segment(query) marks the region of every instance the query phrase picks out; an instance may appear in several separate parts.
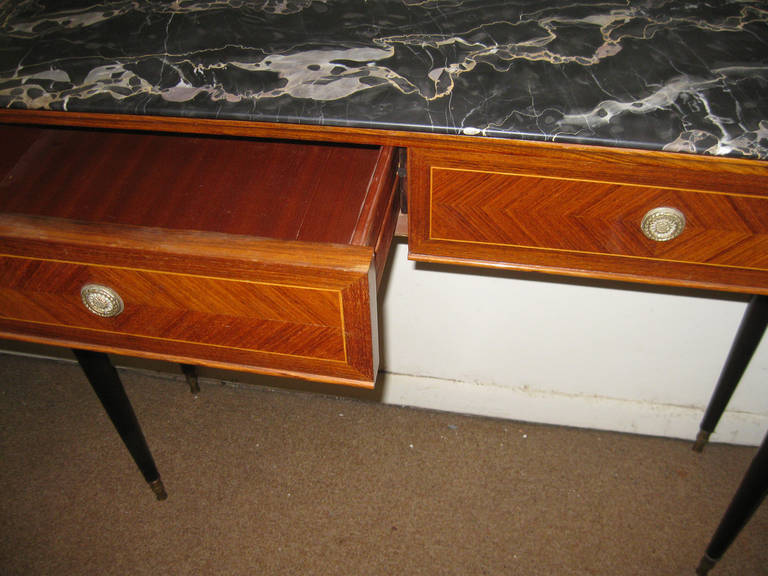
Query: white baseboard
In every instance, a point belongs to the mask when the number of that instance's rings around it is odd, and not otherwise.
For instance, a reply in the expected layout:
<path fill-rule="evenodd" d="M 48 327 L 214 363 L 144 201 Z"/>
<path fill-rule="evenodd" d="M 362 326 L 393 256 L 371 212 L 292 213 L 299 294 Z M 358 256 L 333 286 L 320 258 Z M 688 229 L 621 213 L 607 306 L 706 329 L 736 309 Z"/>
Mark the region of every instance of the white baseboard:
<path fill-rule="evenodd" d="M 678 406 L 594 396 L 547 392 L 454 380 L 385 372 L 380 373 L 376 391 L 330 386 L 314 383 L 201 368 L 201 377 L 286 389 L 307 391 L 379 401 L 388 404 L 506 419 L 517 421 L 613 431 L 691 440 L 696 436 L 703 413 L 703 408 Z M 768 429 L 768 415 L 728 409 L 709 441 L 745 445 L 759 445 Z M 17 346 L 15 350 L 2 350 L 6 353 L 75 362 L 68 350 L 48 347 L 36 348 Z M 118 366 L 136 369 L 170 372 L 176 365 L 123 357 L 113 358 Z M 182 379 L 180 372 L 175 371 L 175 377 Z"/>
<path fill-rule="evenodd" d="M 523 421 L 693 440 L 698 431 L 703 412 L 701 408 L 674 406 L 601 397 L 551 393 L 451 380 L 384 372 L 380 378 L 381 400 L 385 403 Z M 768 415 L 727 410 L 709 441 L 732 444 L 759 445 L 768 429 Z"/>

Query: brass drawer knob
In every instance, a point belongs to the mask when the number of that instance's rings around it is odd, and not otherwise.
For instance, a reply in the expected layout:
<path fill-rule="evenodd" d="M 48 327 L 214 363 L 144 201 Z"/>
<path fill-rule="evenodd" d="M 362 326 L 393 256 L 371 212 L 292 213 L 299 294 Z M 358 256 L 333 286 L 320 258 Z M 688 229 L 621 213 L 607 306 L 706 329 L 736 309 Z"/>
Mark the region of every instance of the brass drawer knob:
<path fill-rule="evenodd" d="M 123 301 L 117 292 L 109 287 L 97 284 L 87 284 L 81 288 L 81 295 L 82 301 L 86 308 L 92 313 L 102 317 L 114 317 L 118 315 L 123 311 L 124 307 Z"/>
<path fill-rule="evenodd" d="M 660 242 L 671 240 L 679 236 L 683 231 L 685 227 L 686 221 L 684 214 L 680 211 L 671 207 L 657 207 L 647 212 L 643 218 L 641 224 L 641 230 L 646 237 L 652 240 Z"/>

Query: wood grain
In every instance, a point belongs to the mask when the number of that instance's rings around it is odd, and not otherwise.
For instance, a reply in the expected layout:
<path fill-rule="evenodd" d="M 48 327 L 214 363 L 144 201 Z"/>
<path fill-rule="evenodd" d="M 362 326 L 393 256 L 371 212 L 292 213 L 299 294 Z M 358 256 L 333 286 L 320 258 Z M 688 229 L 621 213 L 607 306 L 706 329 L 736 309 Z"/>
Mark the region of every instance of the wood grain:
<path fill-rule="evenodd" d="M 747 173 L 760 174 L 765 170 L 765 162 L 757 160 L 624 148 L 511 139 L 384 129 L 258 122 L 180 117 L 6 109 L 1 109 L 0 124 L 35 124 L 51 126 L 68 126 L 103 129 L 154 131 L 194 135 L 202 134 L 254 138 L 270 138 L 402 147 L 413 149 L 434 149 L 439 154 L 454 152 L 459 157 L 464 155 L 497 153 L 503 156 L 516 155 L 538 164 L 541 169 L 565 170 L 582 165 L 589 170 L 600 172 L 603 166 L 623 165 L 631 171 L 636 170 L 640 178 L 656 177 L 659 184 L 665 180 L 664 172 L 658 171 L 658 162 L 662 160 L 672 171 L 677 166 L 684 166 L 717 178 L 724 168 L 726 173 L 736 170 Z"/>
<path fill-rule="evenodd" d="M 275 284 L 89 265 L 76 263 L 13 257 L 0 257 L 3 278 L 0 282 L 0 310 L 4 316 L 29 322 L 138 335 L 163 341 L 191 342 L 281 354 L 298 355 L 346 362 L 342 329 L 341 296 L 339 291 Z M 91 282 L 114 288 L 125 303 L 125 310 L 116 318 L 101 318 L 88 311 L 80 300 L 80 289 Z"/>
<path fill-rule="evenodd" d="M 757 293 L 768 292 L 768 166 L 720 161 L 720 171 L 713 172 L 708 163 L 684 162 L 678 157 L 641 158 L 635 165 L 623 153 L 614 158 L 603 149 L 593 159 L 584 151 L 557 150 L 550 156 L 533 154 L 497 155 L 454 154 L 450 151 L 418 149 L 410 152 L 409 177 L 412 183 L 409 212 L 411 257 L 419 260 L 521 269 L 594 277 Z M 659 206 L 672 206 L 684 212 L 687 222 L 683 235 L 666 243 L 649 240 L 639 228 L 646 211 Z"/>
<path fill-rule="evenodd" d="M 287 374 L 370 387 L 375 376 L 371 307 L 376 295 L 370 291 L 372 248 L 331 245 L 329 255 L 321 244 L 293 243 L 211 233 L 155 229 L 16 215 L 0 215 L 0 331 L 7 337 L 137 355 L 229 367 L 265 373 Z M 127 310 L 116 318 L 100 318 L 87 312 L 80 301 L 79 288 L 90 282 L 106 284 L 122 295 Z M 152 242 L 162 234 L 163 242 Z"/>
<path fill-rule="evenodd" d="M 64 129 L 48 129 L 6 125 L 0 127 L 0 157 L 19 157 L 0 174 L 0 211 L 113 223 L 179 229 L 199 230 L 313 242 L 351 243 L 359 222 L 361 205 L 372 195 L 372 175 L 380 164 L 381 149 L 377 147 L 278 142 L 249 139 Z"/>
<path fill-rule="evenodd" d="M 392 182 L 392 187 L 386 211 L 382 214 L 383 220 L 379 230 L 374 249 L 374 264 L 376 271 L 376 280 L 377 286 L 380 286 L 384 276 L 384 271 L 389 257 L 391 244 L 395 236 L 401 212 L 400 207 L 399 181 L 397 177 Z"/>
<path fill-rule="evenodd" d="M 375 280 L 381 277 L 394 227 L 397 190 L 394 151 L 391 147 L 355 146 L 116 131 L 102 131 L 0 125 L 2 158 L 0 184 L 0 333 L 11 338 L 371 387 L 378 368 Z M 124 299 L 126 311 L 114 318 L 101 318 L 88 312 L 80 301 L 80 288 L 89 282 L 113 287 Z"/>

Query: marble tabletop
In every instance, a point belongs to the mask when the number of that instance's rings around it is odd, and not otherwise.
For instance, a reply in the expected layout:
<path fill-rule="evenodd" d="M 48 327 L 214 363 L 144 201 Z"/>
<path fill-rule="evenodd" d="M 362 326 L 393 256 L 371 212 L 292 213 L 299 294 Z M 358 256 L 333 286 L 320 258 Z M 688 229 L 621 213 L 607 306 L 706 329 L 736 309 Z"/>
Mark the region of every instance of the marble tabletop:
<path fill-rule="evenodd" d="M 579 0 L 111 0 L 0 0 L 0 107 L 228 119 L 369 128 L 567 142 L 768 159 L 768 2 L 721 0 L 702 1 L 660 0 L 593 1 Z"/>

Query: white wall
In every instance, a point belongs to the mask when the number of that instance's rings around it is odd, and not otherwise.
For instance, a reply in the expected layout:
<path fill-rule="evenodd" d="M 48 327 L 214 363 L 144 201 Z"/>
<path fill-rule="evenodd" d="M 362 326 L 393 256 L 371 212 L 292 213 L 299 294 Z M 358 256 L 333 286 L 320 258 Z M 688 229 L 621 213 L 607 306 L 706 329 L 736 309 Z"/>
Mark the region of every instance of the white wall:
<path fill-rule="evenodd" d="M 400 242 L 393 251 L 390 271 L 380 301 L 384 375 L 379 382 L 383 402 L 525 420 L 693 439 L 744 310 L 747 297 L 565 279 L 555 277 L 419 264 L 407 260 L 407 246 Z M 712 440 L 734 443 L 759 444 L 768 426 L 768 338 L 763 340 Z"/>

